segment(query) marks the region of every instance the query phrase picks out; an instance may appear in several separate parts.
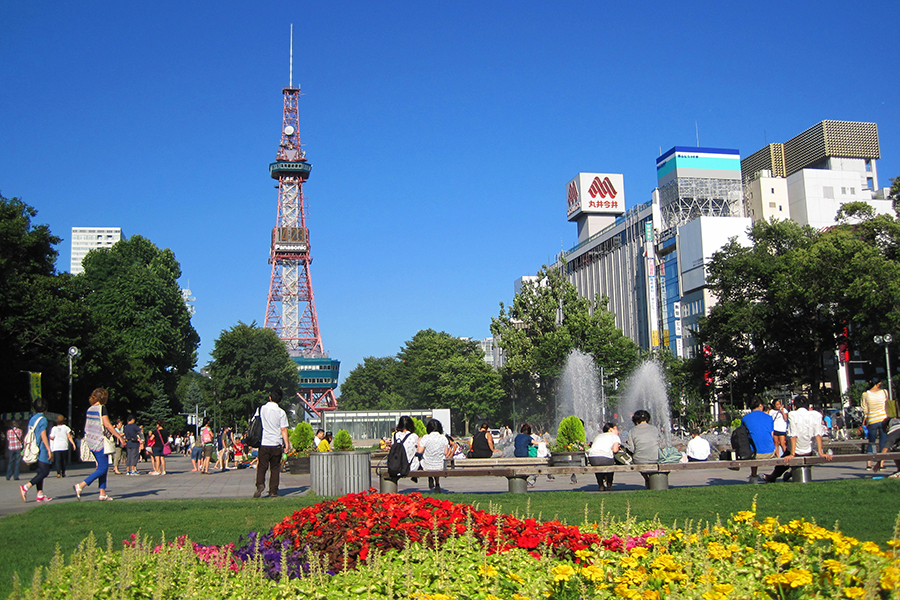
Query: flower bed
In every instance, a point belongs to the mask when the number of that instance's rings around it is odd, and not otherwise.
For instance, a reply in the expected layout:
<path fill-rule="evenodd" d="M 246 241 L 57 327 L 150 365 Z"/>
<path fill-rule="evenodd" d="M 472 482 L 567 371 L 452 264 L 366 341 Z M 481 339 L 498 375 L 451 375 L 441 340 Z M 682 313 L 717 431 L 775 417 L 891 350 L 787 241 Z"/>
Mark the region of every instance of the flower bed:
<path fill-rule="evenodd" d="M 897 598 L 900 594 L 900 542 L 895 537 L 884 549 L 871 542 L 863 542 L 805 521 L 756 520 L 755 509 L 738 513 L 723 523 L 664 530 L 658 523 L 593 523 L 577 527 L 479 511 L 473 507 L 415 495 L 366 493 L 350 495 L 295 512 L 264 535 L 252 534 L 241 546 L 201 546 L 182 538 L 156 546 L 133 535 L 121 551 L 98 549 L 90 538 L 66 565 L 59 556 L 25 594 L 17 583 L 13 598 L 209 598 L 340 598 L 354 596 L 424 600 L 517 600 L 551 598 L 629 598 L 640 600 L 687 598 L 707 600 L 750 598 L 781 600 L 804 598 Z"/>

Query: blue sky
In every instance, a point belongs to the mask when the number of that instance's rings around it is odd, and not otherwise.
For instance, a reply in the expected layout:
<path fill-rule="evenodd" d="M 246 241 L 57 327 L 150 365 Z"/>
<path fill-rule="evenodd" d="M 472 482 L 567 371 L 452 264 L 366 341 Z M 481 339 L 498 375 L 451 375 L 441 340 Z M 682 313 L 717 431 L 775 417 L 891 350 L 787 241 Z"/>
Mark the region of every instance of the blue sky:
<path fill-rule="evenodd" d="M 674 145 L 699 145 L 739 149 L 744 157 L 769 142 L 783 141 L 824 119 L 873 121 L 879 124 L 882 157 L 877 166 L 881 186 L 900 173 L 900 110 L 895 96 L 900 54 L 891 47 L 900 6 L 891 2 L 744 3 L 554 2 L 143 2 L 4 0 L 0 5 L 0 191 L 38 208 L 37 223 L 45 223 L 60 237 L 58 270 L 68 270 L 71 226 L 119 226 L 174 251 L 194 296 L 202 367 L 220 332 L 239 322 L 264 322 L 270 269 L 267 262 L 278 197 L 267 169 L 275 157 L 281 126 L 282 88 L 288 86 L 289 28 L 294 23 L 294 83 L 301 86 L 300 135 L 313 169 L 305 188 L 313 258 L 312 276 L 324 345 L 346 374 L 367 356 L 391 356 L 421 328 L 476 338 L 488 337 L 490 319 L 512 298 L 513 283 L 575 244 L 576 228 L 565 219 L 565 184 L 580 171 L 624 173 L 627 206 L 647 202 L 656 183 L 655 157 Z"/>

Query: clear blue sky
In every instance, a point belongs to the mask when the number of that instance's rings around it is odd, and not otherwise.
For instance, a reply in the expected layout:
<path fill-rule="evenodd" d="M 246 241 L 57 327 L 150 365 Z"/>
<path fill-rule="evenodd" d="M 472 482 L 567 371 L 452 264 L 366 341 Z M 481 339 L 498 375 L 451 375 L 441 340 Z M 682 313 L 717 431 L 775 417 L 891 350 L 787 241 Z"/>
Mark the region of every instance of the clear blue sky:
<path fill-rule="evenodd" d="M 575 225 L 565 219 L 565 184 L 580 171 L 623 172 L 627 206 L 648 201 L 656 183 L 655 157 L 674 145 L 700 145 L 738 149 L 744 157 L 769 142 L 783 141 L 824 119 L 873 121 L 879 124 L 882 157 L 877 166 L 882 187 L 900 173 L 900 111 L 897 96 L 898 53 L 894 44 L 900 5 L 894 2 L 752 2 L 381 2 L 146 2 L 3 0 L 0 4 L 0 191 L 38 208 L 38 218 L 60 237 L 58 270 L 68 270 L 71 226 L 119 226 L 174 251 L 194 296 L 202 367 L 220 332 L 242 321 L 263 324 L 269 280 L 269 238 L 276 216 L 277 192 L 267 170 L 279 144 L 283 88 L 288 85 L 289 26 L 294 23 L 294 83 L 302 86 L 300 135 L 313 169 L 306 187 L 313 258 L 312 275 L 324 345 L 347 375 L 365 356 L 391 356 L 420 329 L 431 328 L 457 336 L 486 337 L 500 302 L 511 302 L 514 279 L 532 273 L 576 239 Z"/>

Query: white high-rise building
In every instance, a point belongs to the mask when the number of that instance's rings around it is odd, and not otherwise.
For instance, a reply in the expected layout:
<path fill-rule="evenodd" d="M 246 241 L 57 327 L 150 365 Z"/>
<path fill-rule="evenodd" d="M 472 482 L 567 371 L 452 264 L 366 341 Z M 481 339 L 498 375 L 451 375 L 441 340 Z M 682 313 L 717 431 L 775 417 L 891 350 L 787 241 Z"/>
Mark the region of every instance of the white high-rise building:
<path fill-rule="evenodd" d="M 102 248 L 110 248 L 123 238 L 122 229 L 117 227 L 72 227 L 70 272 L 74 276 L 83 272 L 82 261 L 89 251 Z"/>

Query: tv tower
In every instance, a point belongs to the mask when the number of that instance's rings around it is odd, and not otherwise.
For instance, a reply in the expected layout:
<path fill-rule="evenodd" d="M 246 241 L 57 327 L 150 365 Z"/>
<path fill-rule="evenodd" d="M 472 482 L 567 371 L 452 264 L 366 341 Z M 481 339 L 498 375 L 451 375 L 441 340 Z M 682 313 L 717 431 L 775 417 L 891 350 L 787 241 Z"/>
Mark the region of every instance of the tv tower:
<path fill-rule="evenodd" d="M 299 86 L 294 88 L 292 78 L 292 25 L 289 87 L 283 89 L 284 105 L 281 138 L 275 161 L 269 165 L 270 176 L 278 181 L 278 203 L 276 224 L 272 232 L 269 262 L 272 266 L 265 323 L 265 327 L 274 330 L 286 345 L 290 355 L 298 367 L 300 395 L 305 411 L 322 419 L 323 412 L 337 409 L 334 390 L 337 386 L 340 362 L 329 358 L 324 350 L 318 322 L 310 270 L 312 260 L 302 185 L 308 179 L 312 166 L 307 160 L 300 141 L 298 101 L 301 93 Z"/>

